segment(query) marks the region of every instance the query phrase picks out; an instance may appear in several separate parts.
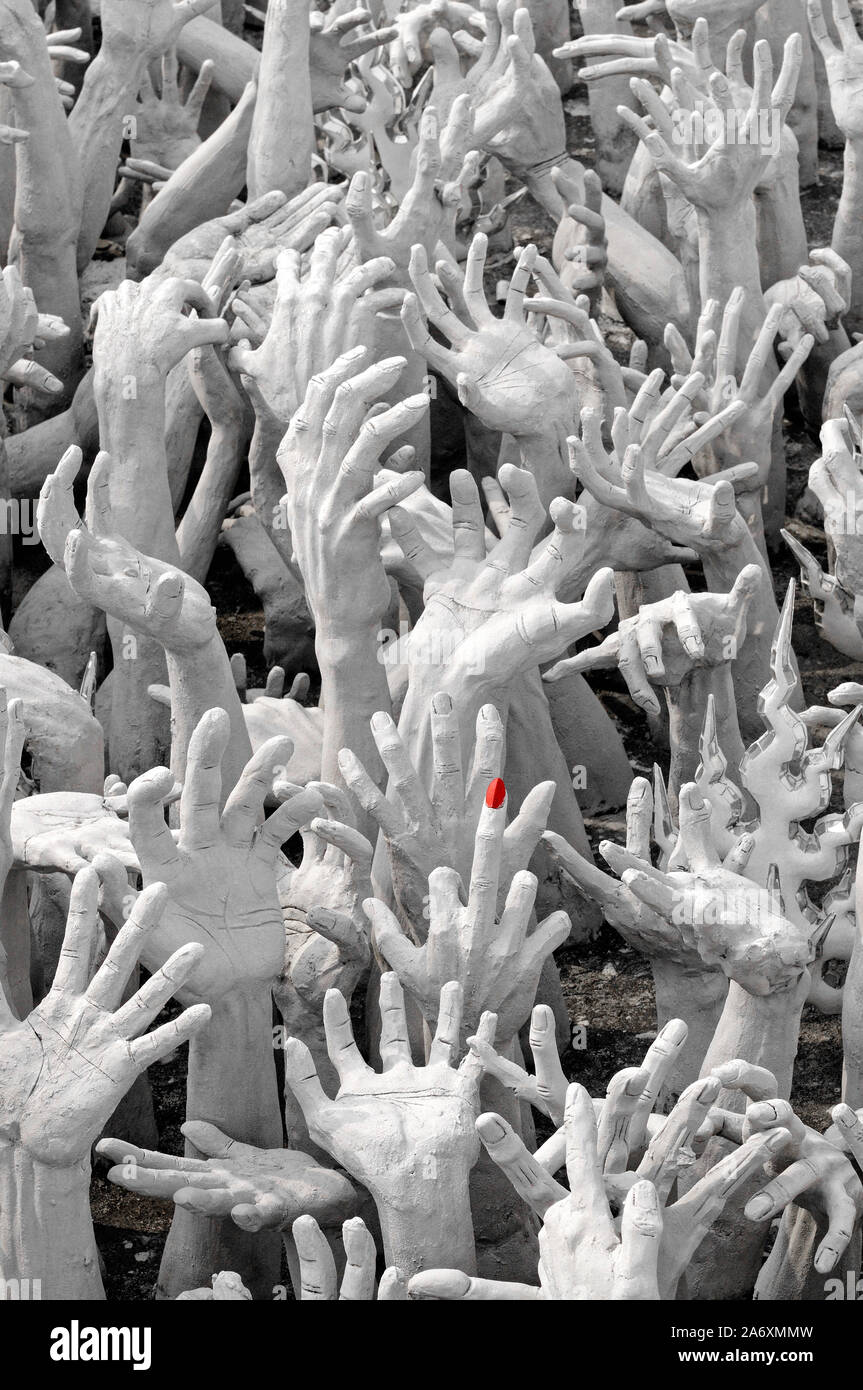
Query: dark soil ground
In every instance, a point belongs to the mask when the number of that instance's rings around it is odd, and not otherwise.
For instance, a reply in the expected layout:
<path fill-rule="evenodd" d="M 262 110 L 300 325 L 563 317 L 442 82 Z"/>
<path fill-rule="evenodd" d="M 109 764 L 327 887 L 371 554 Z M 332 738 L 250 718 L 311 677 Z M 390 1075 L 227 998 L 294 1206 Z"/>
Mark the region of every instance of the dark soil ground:
<path fill-rule="evenodd" d="M 571 1021 L 585 1025 L 585 1048 L 569 1052 L 564 1060 L 569 1075 L 600 1095 L 614 1071 L 639 1062 L 655 1028 L 653 987 L 648 963 L 606 925 L 592 943 L 565 947 L 557 956 Z M 96 1234 L 105 1263 L 108 1299 L 144 1300 L 151 1297 L 172 1209 L 165 1203 L 131 1195 L 105 1181 L 105 1164 L 96 1160 L 91 1191 Z M 839 1096 L 842 1058 L 839 1021 L 805 1009 L 793 1098 L 801 1117 L 822 1129 Z M 230 652 L 242 651 L 248 661 L 250 686 L 264 684 L 263 617 L 253 593 L 227 549 L 219 548 L 208 585 L 219 613 L 220 629 Z M 823 703 L 826 692 L 843 679 L 863 679 L 863 668 L 852 666 L 818 636 L 810 602 L 797 594 L 794 642 L 809 703 Z M 149 1070 L 161 1147 L 167 1152 L 180 1153 L 185 1089 L 185 1053 L 181 1053 Z M 618 722 L 634 767 L 642 774 L 666 758 L 645 739 L 645 722 L 615 673 L 602 672 L 593 683 Z M 842 173 L 841 153 L 823 150 L 819 186 L 803 196 L 811 246 L 829 244 Z M 796 414 L 787 419 L 788 511 L 792 516 L 806 485 L 808 469 L 818 450 Z M 533 241 L 548 255 L 553 227 L 540 208 L 526 198 L 514 206 L 511 226 L 517 246 Z M 589 165 L 593 163 L 593 147 L 583 87 L 575 87 L 567 102 L 569 150 Z M 780 602 L 797 568 L 782 545 L 773 556 L 776 591 Z M 618 814 L 589 823 L 593 844 L 606 837 L 616 838 L 621 821 Z M 794 527 L 822 562 L 826 559 L 822 536 L 798 522 Z M 489 263 L 490 286 L 511 271 L 511 258 L 503 255 Z M 624 350 L 626 334 L 617 331 L 614 340 Z M 693 588 L 701 586 L 700 576 L 692 575 Z"/>

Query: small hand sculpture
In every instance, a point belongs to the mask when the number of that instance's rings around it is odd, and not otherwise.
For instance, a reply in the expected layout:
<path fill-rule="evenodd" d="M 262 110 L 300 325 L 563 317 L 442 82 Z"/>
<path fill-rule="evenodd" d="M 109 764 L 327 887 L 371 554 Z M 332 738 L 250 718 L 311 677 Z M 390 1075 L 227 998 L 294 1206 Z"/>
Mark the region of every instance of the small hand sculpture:
<path fill-rule="evenodd" d="M 211 710 L 201 719 L 189 744 L 187 772 L 180 803 L 180 837 L 176 845 L 164 821 L 164 798 L 174 784 L 168 769 L 154 769 L 135 779 L 128 791 L 129 829 L 145 884 L 158 875 L 168 886 L 169 897 L 161 924 L 147 945 L 147 959 L 158 962 L 177 944 L 193 940 L 205 946 L 205 953 L 184 988 L 188 997 L 217 998 L 241 982 L 274 980 L 283 966 L 284 928 L 277 895 L 276 866 L 280 846 L 323 807 L 315 791 L 299 791 L 260 824 L 263 801 L 290 752 L 288 740 L 273 739 L 251 758 L 219 815 L 222 757 L 230 736 L 229 720 L 223 710 Z"/>
<path fill-rule="evenodd" d="M 680 686 L 694 668 L 720 666 L 735 657 L 745 635 L 747 611 L 753 595 L 762 583 L 762 572 L 756 564 L 744 567 L 729 594 L 688 594 L 681 591 L 656 603 L 642 606 L 636 616 L 622 620 L 616 632 L 599 646 L 556 664 L 543 677 L 552 682 L 572 673 L 617 665 L 635 702 L 649 714 L 659 715 L 660 705 L 650 685 L 659 685 L 667 688 Z"/>
<path fill-rule="evenodd" d="M 448 694 L 441 692 L 431 697 L 430 714 L 433 750 L 433 783 L 428 794 L 393 721 L 384 711 L 373 717 L 372 734 L 389 778 L 387 794 L 382 793 L 355 755 L 346 748 L 339 754 L 339 766 L 347 786 L 380 829 L 387 851 L 396 903 L 406 925 L 420 941 L 427 935 L 428 880 L 433 871 L 444 866 L 458 873 L 464 883 L 470 880 L 470 853 L 488 787 L 500 775 L 505 731 L 495 706 L 483 705 L 476 718 L 476 737 L 471 768 L 466 783 L 463 775 L 458 715 Z M 526 869 L 543 831 L 555 786 L 545 782 L 531 791 L 503 835 L 497 909 L 502 912 L 506 894 L 517 871 Z"/>
<path fill-rule="evenodd" d="M 315 11 L 310 16 L 309 64 L 313 111 L 320 112 L 335 108 L 355 112 L 365 110 L 365 99 L 345 84 L 345 73 L 355 60 L 396 38 L 397 25 L 389 25 L 358 34 L 358 29 L 371 23 L 371 16 L 367 10 L 360 8 L 332 17 Z"/>
<path fill-rule="evenodd" d="M 57 377 L 29 358 L 29 354 L 48 343 L 68 336 L 70 329 L 57 315 L 39 313 L 31 290 L 22 284 L 18 270 L 12 265 L 7 265 L 0 275 L 0 377 L 11 385 L 34 387 L 50 394 L 56 394 L 64 389 Z"/>
<path fill-rule="evenodd" d="M 384 973 L 380 983 L 382 1073 L 375 1073 L 358 1052 L 345 999 L 337 990 L 328 991 L 324 1003 L 324 1021 L 330 1058 L 340 1077 L 340 1088 L 332 1101 L 323 1090 L 309 1050 L 300 1039 L 288 1039 L 285 1051 L 286 1080 L 303 1111 L 312 1139 L 373 1194 L 380 1217 L 387 1264 L 396 1264 L 409 1275 L 435 1259 L 436 1252 L 447 1248 L 456 1254 L 455 1264 L 474 1265 L 475 1256 L 468 1197 L 468 1178 L 480 1150 L 473 1125 L 478 1111 L 480 1063 L 470 1054 L 454 1069 L 461 1029 L 462 989 L 454 981 L 445 986 L 439 1008 L 438 1023 L 426 1067 L 416 1068 L 410 1055 L 402 989 L 394 974 Z M 486 1015 L 479 1029 L 486 1041 L 494 1040 L 494 1018 Z"/>
<path fill-rule="evenodd" d="M 202 143 L 198 133 L 198 124 L 211 82 L 214 68 L 213 60 L 207 60 L 202 64 L 197 78 L 185 101 L 181 101 L 178 85 L 178 63 L 176 49 L 171 49 L 164 54 L 161 61 L 161 90 L 157 94 L 148 70 L 144 70 L 142 85 L 134 115 L 135 133 L 130 142 L 133 158 L 156 163 L 172 172 Z"/>
<path fill-rule="evenodd" d="M 571 924 L 567 914 L 559 910 L 528 933 L 538 883 L 534 874 L 521 870 L 512 878 L 502 913 L 498 918 L 497 904 L 506 816 L 506 796 L 496 805 L 499 782 L 492 782 L 476 828 L 474 855 L 466 906 L 460 902 L 461 878 L 455 868 L 435 868 L 429 878 L 429 923 L 427 938 L 420 947 L 410 941 L 385 903 L 370 898 L 364 906 L 372 923 L 376 947 L 417 1002 L 430 1027 L 435 1025 L 442 989 L 449 979 L 456 979 L 463 989 L 463 1029 L 474 1031 L 484 1011 L 496 1013 L 498 1045 L 504 1050 L 529 1016 L 544 963 L 569 935 Z"/>
<path fill-rule="evenodd" d="M 227 236 L 236 237 L 246 276 L 252 283 L 272 280 L 279 252 L 290 249 L 303 251 L 312 246 L 318 233 L 335 221 L 345 192 L 337 185 L 313 183 L 289 201 L 281 191 L 266 193 L 238 210 L 199 225 L 178 239 L 170 248 L 159 267 L 158 276 L 174 275 L 201 279 Z"/>
<path fill-rule="evenodd" d="M 143 1150 L 121 1139 L 100 1139 L 95 1151 L 115 1165 L 108 1171 L 108 1179 L 125 1190 L 151 1197 L 172 1199 L 176 1205 L 203 1216 L 230 1216 L 239 1228 L 252 1232 L 275 1229 L 287 1232 L 298 1216 L 306 1213 L 332 1228 L 355 1212 L 358 1198 L 348 1178 L 296 1149 L 262 1149 L 233 1140 L 214 1125 L 203 1121 L 186 1121 L 181 1128 L 184 1135 L 207 1159 L 197 1159 Z"/>
<path fill-rule="evenodd" d="M 204 948 L 192 942 L 175 951 L 127 1003 L 121 1003 L 124 987 L 149 936 L 156 930 L 167 903 L 167 889 L 155 883 L 141 894 L 95 975 L 90 979 L 90 963 L 97 941 L 99 879 L 89 866 L 75 875 L 63 948 L 50 992 L 23 1022 L 14 1018 L 0 989 L 0 1061 L 5 1079 L 0 1108 L 0 1135 L 5 1146 L 21 1146 L 37 1162 L 58 1168 L 85 1162 L 95 1138 L 135 1078 L 152 1063 L 175 1049 L 206 1024 L 211 1014 L 207 1005 L 197 1004 L 150 1033 L 138 1037 L 199 964 Z"/>
<path fill-rule="evenodd" d="M 402 291 L 378 289 L 379 283 L 393 273 L 394 263 L 387 257 L 378 257 L 339 276 L 336 265 L 349 235 L 344 229 L 329 228 L 317 234 L 306 275 L 300 276 L 300 252 L 283 250 L 276 261 L 276 295 L 271 318 L 260 344 L 252 349 L 248 341 L 238 343 L 230 353 L 231 367 L 252 381 L 246 383 L 255 404 L 260 396 L 285 430 L 302 401 L 314 375 L 330 367 L 342 353 L 368 342 L 376 312 L 402 304 Z"/>

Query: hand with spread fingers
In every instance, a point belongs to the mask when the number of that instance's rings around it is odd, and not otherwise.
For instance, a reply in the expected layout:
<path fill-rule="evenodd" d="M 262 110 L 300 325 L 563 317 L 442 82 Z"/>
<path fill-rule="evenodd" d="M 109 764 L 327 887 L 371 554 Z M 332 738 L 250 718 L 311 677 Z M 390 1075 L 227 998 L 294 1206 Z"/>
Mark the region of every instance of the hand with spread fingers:
<path fill-rule="evenodd" d="M 199 1003 L 149 1034 L 138 1037 L 199 965 L 204 949 L 191 942 L 176 949 L 131 1000 L 121 1005 L 123 989 L 147 942 L 158 928 L 168 903 L 165 885 L 154 883 L 139 896 L 128 919 L 92 980 L 89 967 L 98 929 L 99 878 L 89 865 L 75 876 L 63 948 L 51 990 L 23 1024 L 12 1016 L 4 999 L 0 1064 L 8 1081 L 0 1107 L 0 1131 L 8 1144 L 20 1144 L 40 1163 L 60 1168 L 85 1161 L 94 1138 L 138 1073 L 191 1037 L 210 1017 L 209 1007 Z M 77 1039 L 74 1049 L 66 1044 L 69 1036 Z"/>
<path fill-rule="evenodd" d="M 429 878 L 429 922 L 426 940 L 418 947 L 403 932 L 388 906 L 373 898 L 364 905 L 373 927 L 375 946 L 418 1004 L 429 1026 L 435 1026 L 442 988 L 450 980 L 457 980 L 463 989 L 462 1031 L 474 1031 L 486 1010 L 497 1014 L 497 1044 L 504 1050 L 529 1016 L 545 962 L 570 934 L 570 918 L 560 910 L 529 931 L 537 886 L 536 876 L 521 870 L 512 878 L 502 912 L 498 914 L 497 905 L 506 817 L 506 796 L 497 806 L 487 800 L 480 813 L 466 905 L 461 904 L 462 878 L 454 868 L 434 868 Z"/>
<path fill-rule="evenodd" d="M 810 29 L 825 65 L 829 84 L 830 100 L 835 120 L 843 134 L 852 142 L 863 137 L 863 115 L 860 110 L 863 99 L 863 41 L 859 34 L 847 0 L 827 0 L 828 12 L 832 11 L 832 33 L 825 14 L 823 0 L 806 0 Z"/>
<path fill-rule="evenodd" d="M 62 949 L 51 990 L 23 1022 L 14 1016 L 0 986 L 0 1185 L 4 1193 L 4 1224 L 0 1241 L 0 1277 L 7 1280 L 37 1276 L 49 1298 L 104 1298 L 89 1207 L 90 1147 L 135 1079 L 152 1063 L 165 1057 L 194 1035 L 210 1020 L 210 1008 L 199 1003 L 149 1033 L 144 1031 L 198 965 L 204 948 L 191 942 L 173 953 L 143 986 L 122 1003 L 125 987 L 149 936 L 156 930 L 168 897 L 163 884 L 153 884 L 140 896 L 97 971 L 91 972 L 99 931 L 99 877 L 89 866 L 75 876 Z M 40 1213 L 53 1208 L 63 1218 L 46 1223 Z"/>
<path fill-rule="evenodd" d="M 775 415 L 812 350 L 816 339 L 810 334 L 798 334 L 783 369 L 775 373 L 774 343 L 783 326 L 784 314 L 778 302 L 771 305 L 739 380 L 736 365 L 739 355 L 741 325 L 745 296 L 738 286 L 730 296 L 719 322 L 719 306 L 715 300 L 707 303 L 699 321 L 696 348 L 699 369 L 706 377 L 702 402 L 707 418 L 714 418 L 737 403 L 746 407 L 732 418 L 726 417 L 726 425 L 710 444 L 709 453 L 694 457 L 693 465 L 700 476 L 754 461 L 759 467 L 737 483 L 737 496 L 753 494 L 760 518 L 759 498 L 767 483 L 771 464 L 771 446 Z M 666 337 L 678 375 L 686 377 L 696 369 L 678 331 L 670 324 Z"/>
<path fill-rule="evenodd" d="M 104 1138 L 96 1145 L 96 1152 L 113 1164 L 106 1175 L 115 1185 L 143 1196 L 173 1200 L 175 1205 L 200 1215 L 229 1217 L 244 1231 L 279 1230 L 287 1233 L 300 1215 L 307 1214 L 332 1229 L 355 1213 L 358 1203 L 357 1193 L 346 1177 L 296 1149 L 262 1149 L 233 1140 L 213 1124 L 202 1121 L 188 1121 L 181 1126 L 182 1133 L 205 1158 L 199 1159 L 145 1150 L 120 1139 Z"/>
<path fill-rule="evenodd" d="M 476 62 L 466 74 L 474 112 L 474 138 L 479 149 L 498 158 L 509 172 L 529 183 L 566 159 L 566 135 L 563 110 L 556 81 L 537 50 L 529 9 L 516 7 L 515 0 L 491 0 L 483 5 L 486 32 Z M 555 56 L 569 56 L 557 50 Z"/>
<path fill-rule="evenodd" d="M 742 571 L 729 594 L 688 594 L 681 591 L 657 603 L 643 606 L 635 617 L 622 619 L 616 632 L 598 647 L 556 664 L 543 677 L 552 682 L 570 673 L 617 665 L 636 704 L 650 714 L 659 715 L 661 706 L 650 685 L 657 685 L 668 689 L 680 686 L 695 669 L 721 667 L 735 656 L 745 636 L 748 607 L 763 578 L 759 567 L 751 564 Z"/>
<path fill-rule="evenodd" d="M 187 772 L 180 801 L 180 836 L 176 844 L 164 820 L 164 798 L 174 785 L 168 769 L 155 769 L 138 777 L 128 788 L 129 829 L 145 885 L 155 876 L 167 884 L 169 897 L 161 923 L 146 946 L 147 960 L 158 963 L 177 944 L 193 941 L 205 946 L 204 954 L 184 987 L 184 997 L 216 999 L 244 982 L 274 982 L 284 961 L 284 927 L 278 899 L 276 875 L 280 846 L 322 810 L 322 800 L 313 790 L 298 791 L 261 823 L 263 802 L 291 751 L 287 739 L 273 739 L 251 758 L 220 815 L 221 762 L 231 731 L 225 711 L 211 709 L 201 720 L 189 744 Z"/>
<path fill-rule="evenodd" d="M 313 11 L 310 17 L 309 64 L 313 111 L 320 112 L 335 108 L 355 112 L 362 112 L 366 105 L 364 97 L 350 87 L 345 80 L 348 70 L 357 59 L 394 40 L 397 32 L 395 24 L 374 28 L 370 13 L 365 8 L 359 7 L 333 17 Z"/>
<path fill-rule="evenodd" d="M 429 718 L 433 751 L 432 786 L 428 793 L 392 718 L 383 711 L 373 717 L 372 735 L 389 778 L 386 793 L 380 790 L 351 749 L 341 749 L 338 763 L 346 785 L 381 833 L 386 847 L 395 902 L 405 927 L 421 942 L 428 931 L 429 875 L 444 867 L 457 873 L 466 884 L 470 878 L 472 848 L 489 785 L 500 777 L 505 729 L 494 705 L 483 706 L 476 717 L 476 737 L 468 777 L 464 778 L 458 713 L 449 695 L 440 691 L 431 698 Z M 509 887 L 518 871 L 526 869 L 542 834 L 555 788 L 553 783 L 542 783 L 527 795 L 518 813 L 503 830 L 496 910 L 502 912 Z"/>
<path fill-rule="evenodd" d="M 638 134 L 659 172 L 672 181 L 699 212 L 708 214 L 744 205 L 764 179 L 774 155 L 773 126 L 783 126 L 793 102 L 802 59 L 802 39 L 796 34 L 786 44 L 783 64 L 775 85 L 772 59 L 767 41 L 759 41 L 754 50 L 755 76 L 748 108 L 737 121 L 726 119 L 729 112 L 737 113 L 734 95 L 727 78 L 717 71 L 709 81 L 711 101 L 721 116 L 719 137 L 705 149 L 696 142 L 687 144 L 683 160 L 675 151 L 680 142 L 675 135 L 674 110 L 679 113 L 685 126 L 696 95 L 681 72 L 672 75 L 676 107 L 670 112 L 646 81 L 634 77 L 632 88 L 655 124 L 624 107 L 617 108 L 622 119 Z"/>
<path fill-rule="evenodd" d="M 744 1115 L 716 1107 L 712 1108 L 704 1130 L 742 1145 L 754 1136 L 781 1129 L 787 1132 L 790 1140 L 772 1160 L 767 1171 L 769 1180 L 749 1197 L 743 1212 L 751 1222 L 762 1222 L 787 1211 L 786 1226 L 791 1221 L 795 1205 L 808 1211 L 820 1221 L 819 1238 L 813 1254 L 815 1272 L 828 1275 L 844 1252 L 863 1213 L 863 1185 L 846 1153 L 857 1157 L 860 1143 L 854 1143 L 860 1126 L 856 1114 L 847 1106 L 837 1106 L 832 1113 L 836 1123 L 823 1135 L 799 1119 L 788 1100 L 775 1098 L 776 1083 L 770 1074 L 737 1058 L 713 1070 L 726 1089 L 740 1092 L 748 1099 Z"/>
<path fill-rule="evenodd" d="M 156 163 L 173 172 L 201 143 L 198 126 L 213 74 L 214 65 L 211 59 L 203 63 L 194 85 L 185 99 L 181 101 L 178 83 L 178 61 L 175 49 L 168 49 L 161 59 L 161 88 L 157 94 L 148 70 L 145 69 L 139 99 L 133 115 L 134 124 L 130 147 L 132 157 Z"/>
<path fill-rule="evenodd" d="M 465 469 L 450 474 L 454 544 L 453 559 L 443 561 L 420 534 L 411 516 L 399 506 L 390 510 L 390 531 L 425 583 L 426 606 L 406 645 L 413 690 L 423 683 L 423 705 L 431 694 L 444 687 L 455 700 L 459 683 L 499 694 L 507 708 L 506 688 L 515 676 L 547 661 L 612 616 L 611 570 L 594 572 L 580 603 L 561 603 L 555 593 L 579 568 L 584 550 L 581 509 L 559 496 L 552 504 L 553 533 L 533 551 L 533 544 L 543 523 L 543 510 L 532 473 L 504 464 L 498 478 L 509 499 L 514 523 L 487 554 L 484 520 L 476 482 Z"/>
<path fill-rule="evenodd" d="M 594 865 L 558 835 L 548 830 L 542 837 L 553 859 L 584 894 L 601 906 L 606 921 L 618 931 L 627 943 L 649 959 L 656 995 L 657 1022 L 661 1030 L 676 1017 L 682 1019 L 689 1028 L 689 1045 L 678 1055 L 678 1064 L 665 1079 L 667 1094 L 675 1096 L 698 1074 L 724 1003 L 727 985 L 717 965 L 706 963 L 691 925 L 672 912 L 662 911 L 640 897 L 626 883 Z M 598 849 L 609 866 L 618 876 L 640 863 L 646 874 L 654 873 L 650 832 L 661 849 L 659 865 L 666 868 L 677 843 L 677 829 L 672 823 L 663 780 L 657 768 L 655 798 L 647 779 L 635 778 L 626 800 L 626 848 L 604 839 Z"/>
<path fill-rule="evenodd" d="M 517 1296 L 551 1301 L 596 1299 L 659 1300 L 658 1267 L 663 1218 L 655 1188 L 648 1182 L 636 1184 L 625 1200 L 619 1235 L 605 1194 L 597 1152 L 597 1132 L 593 1104 L 584 1087 L 574 1084 L 568 1088 L 565 1113 L 566 1158 L 569 1192 L 538 1164 L 506 1122 L 496 1114 L 484 1114 L 476 1127 L 489 1154 L 544 1222 L 540 1234 L 539 1290 L 525 1289 Z M 448 1280 L 442 1280 L 443 1270 L 415 1276 L 408 1288 L 412 1297 L 514 1297 L 511 1285 L 504 1285 L 498 1294 L 492 1281 L 483 1281 L 483 1292 L 459 1287 L 450 1271 Z"/>
<path fill-rule="evenodd" d="M 413 249 L 418 244 L 431 255 L 440 241 L 449 245 L 454 239 L 456 218 L 464 184 L 475 176 L 476 159 L 471 152 L 476 143 L 472 133 L 471 105 L 467 95 L 461 95 L 454 101 L 442 127 L 433 107 L 427 106 L 421 115 L 412 180 L 393 218 L 380 228 L 374 211 L 372 175 L 366 171 L 357 172 L 352 179 L 345 200 L 345 212 L 353 233 L 353 253 L 360 264 L 387 256 L 394 264 L 392 279 L 396 285 L 409 289 L 408 271 Z"/>
<path fill-rule="evenodd" d="M 323 1006 L 328 1052 L 341 1080 L 336 1098 L 330 1099 L 322 1087 L 309 1050 L 300 1039 L 288 1039 L 285 1051 L 286 1080 L 304 1113 L 311 1138 L 372 1193 L 381 1223 L 386 1261 L 409 1275 L 445 1262 L 472 1273 L 476 1265 L 467 1181 L 480 1152 L 474 1124 L 478 1111 L 481 1065 L 470 1054 L 455 1068 L 461 1030 L 462 986 L 450 981 L 442 990 L 437 1027 L 425 1067 L 415 1067 L 410 1051 L 402 990 L 394 974 L 384 973 L 380 986 L 382 1072 L 376 1073 L 363 1059 L 354 1040 L 347 1004 L 337 990 L 328 991 Z M 493 1041 L 495 1019 L 487 1014 L 479 1028 L 485 1040 Z"/>
<path fill-rule="evenodd" d="M 706 964 L 719 966 L 730 979 L 758 998 L 780 990 L 794 993 L 817 949 L 811 933 L 784 915 L 778 895 L 741 876 L 754 844 L 752 837 L 742 836 L 722 862 L 713 840 L 711 807 L 705 802 L 695 784 L 689 784 L 680 791 L 681 856 L 688 866 L 664 872 L 642 865 L 625 868 L 621 879 L 642 902 L 691 930 Z"/>
<path fill-rule="evenodd" d="M 338 261 L 350 234 L 345 228 L 328 228 L 317 235 L 306 273 L 301 275 L 301 254 L 296 250 L 281 251 L 276 262 L 275 300 L 269 324 L 260 324 L 264 335 L 254 348 L 246 338 L 231 349 L 230 365 L 244 377 L 254 405 L 261 401 L 285 430 L 303 400 L 313 376 L 329 368 L 344 352 L 368 343 L 373 333 L 375 316 L 380 310 L 400 306 L 405 295 L 398 289 L 380 289 L 380 282 L 391 276 L 395 264 L 385 255 L 338 274 Z M 232 306 L 250 318 L 251 310 L 241 294 Z"/>
<path fill-rule="evenodd" d="M 542 491 L 546 504 L 563 486 L 566 474 L 565 437 L 571 432 L 578 405 L 570 370 L 547 345 L 542 344 L 525 316 L 525 295 L 536 260 L 536 247 L 528 246 L 521 253 L 509 287 L 504 318 L 495 319 L 486 301 L 483 283 L 488 238 L 477 233 L 469 248 L 463 283 L 460 287 L 441 262 L 437 268 L 445 286 L 457 287 L 473 323 L 466 322 L 444 300 L 432 282 L 423 248 L 415 246 L 411 258 L 411 277 L 416 294 L 406 296 L 401 317 L 412 348 L 424 355 L 430 367 L 444 376 L 457 391 L 461 401 L 487 428 L 512 434 L 516 439 L 548 438 L 549 461 L 535 459 L 525 447 L 525 458 L 534 467 L 544 462 L 550 476 L 542 478 Z M 425 316 L 452 344 L 447 349 L 431 336 Z"/>
<path fill-rule="evenodd" d="M 185 278 L 201 278 L 227 236 L 235 237 L 243 259 L 244 275 L 254 284 L 274 279 L 278 255 L 285 250 L 305 251 L 312 247 L 318 234 L 342 216 L 340 205 L 345 197 L 343 185 L 313 183 L 290 200 L 279 190 L 266 193 L 237 210 L 198 225 L 174 242 L 160 263 L 156 278 L 173 275 Z"/>

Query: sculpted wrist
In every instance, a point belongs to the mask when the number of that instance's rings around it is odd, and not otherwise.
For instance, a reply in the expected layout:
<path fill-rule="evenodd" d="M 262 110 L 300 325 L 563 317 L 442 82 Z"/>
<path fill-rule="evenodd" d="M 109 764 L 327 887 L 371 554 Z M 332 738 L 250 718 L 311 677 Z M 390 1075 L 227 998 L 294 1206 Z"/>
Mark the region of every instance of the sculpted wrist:
<path fill-rule="evenodd" d="M 90 1153 L 71 1167 L 53 1167 L 39 1162 L 21 1145 L 0 1141 L 0 1209 L 5 1215 L 0 1227 L 0 1281 L 19 1281 L 17 1287 L 20 1298 L 100 1300 L 104 1295 L 89 1205 Z M 27 1296 L 20 1281 L 30 1280 Z"/>

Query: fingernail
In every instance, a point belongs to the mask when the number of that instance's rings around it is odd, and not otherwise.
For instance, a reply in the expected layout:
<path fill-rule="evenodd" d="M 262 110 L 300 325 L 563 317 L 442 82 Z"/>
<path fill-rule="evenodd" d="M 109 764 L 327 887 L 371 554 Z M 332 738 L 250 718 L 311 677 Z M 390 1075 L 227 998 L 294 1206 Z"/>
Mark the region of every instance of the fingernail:
<path fill-rule="evenodd" d="M 432 709 L 435 714 L 444 715 L 452 712 L 452 701 L 450 696 L 445 692 L 440 692 L 432 696 Z"/>
<path fill-rule="evenodd" d="M 686 1023 L 682 1020 L 675 1019 L 670 1021 L 662 1030 L 661 1036 L 664 1040 L 676 1043 L 685 1041 L 688 1031 Z"/>
<path fill-rule="evenodd" d="M 503 803 L 506 797 L 506 790 L 504 782 L 501 778 L 495 778 L 489 785 L 486 794 L 485 802 L 488 807 L 492 809 L 498 809 Z"/>
<path fill-rule="evenodd" d="M 379 731 L 388 728 L 392 722 L 391 717 L 384 711 L 376 711 L 371 718 L 371 729 Z"/>
<path fill-rule="evenodd" d="M 651 1212 L 658 1210 L 658 1200 L 656 1190 L 653 1184 L 644 1180 L 635 1184 L 632 1190 L 632 1200 L 635 1207 L 642 1211 Z"/>
<path fill-rule="evenodd" d="M 769 1197 L 762 1194 L 758 1194 L 749 1201 L 744 1209 L 744 1213 L 749 1220 L 758 1220 L 766 1217 L 773 1211 L 773 1204 Z"/>
<path fill-rule="evenodd" d="M 498 1116 L 491 1114 L 486 1114 L 481 1119 L 481 1132 L 483 1139 L 487 1142 L 494 1143 L 499 1142 L 505 1138 L 507 1131 L 502 1121 Z"/>

